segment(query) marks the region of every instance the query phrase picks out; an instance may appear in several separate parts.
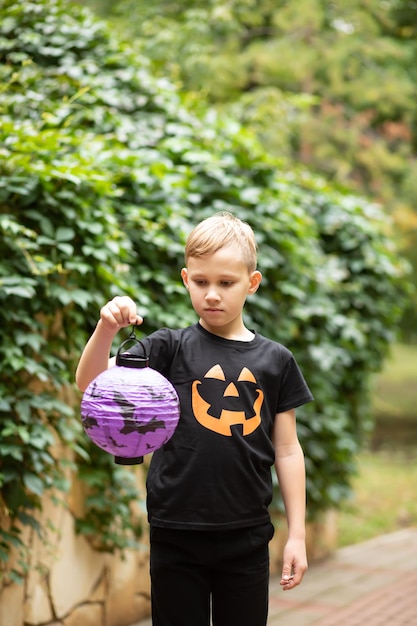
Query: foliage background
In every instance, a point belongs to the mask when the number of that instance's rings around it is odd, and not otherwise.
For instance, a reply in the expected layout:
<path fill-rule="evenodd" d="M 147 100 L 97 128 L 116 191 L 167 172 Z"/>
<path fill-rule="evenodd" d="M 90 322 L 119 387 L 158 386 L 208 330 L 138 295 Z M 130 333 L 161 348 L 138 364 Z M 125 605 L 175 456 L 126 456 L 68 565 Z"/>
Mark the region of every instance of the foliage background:
<path fill-rule="evenodd" d="M 29 524 L 41 533 L 36 514 L 48 489 L 60 497 L 70 488 L 71 472 L 77 471 L 88 487 L 85 516 L 78 520 L 79 530 L 95 538 L 95 543 L 106 550 L 134 545 L 140 534 L 139 524 L 132 514 L 131 503 L 138 498 L 133 472 L 113 465 L 112 458 L 90 445 L 81 431 L 77 406 L 67 402 L 64 392 L 72 386 L 76 361 L 105 301 L 120 292 L 133 296 L 145 318 L 144 333 L 162 326 L 184 326 L 195 320 L 179 277 L 184 239 L 194 223 L 217 210 L 231 210 L 254 226 L 260 247 L 259 265 L 264 275 L 262 290 L 246 307 L 248 325 L 292 348 L 315 395 L 315 403 L 299 411 L 299 428 L 307 462 L 309 515 L 337 506 L 347 495 L 355 454 L 369 419 L 368 392 L 371 373 L 379 369 L 395 331 L 406 292 L 404 266 L 392 242 L 385 215 L 375 205 L 267 154 L 255 134 L 232 115 L 214 110 L 153 71 L 150 62 L 133 43 L 128 44 L 85 9 L 57 0 L 18 3 L 2 0 L 0 32 L 0 248 L 0 323 L 3 330 L 0 365 L 0 503 L 2 516 L 0 558 L 6 565 L 11 544 L 22 548 L 22 562 L 10 575 L 17 580 L 26 570 L 20 524 Z"/>
<path fill-rule="evenodd" d="M 153 73 L 170 77 L 196 101 L 205 100 L 217 109 L 228 111 L 246 127 L 254 130 L 266 151 L 287 160 L 291 169 L 304 165 L 332 182 L 381 204 L 394 223 L 397 243 L 413 269 L 413 283 L 417 286 L 417 101 L 415 97 L 417 77 L 417 4 L 406 0 L 353 0 L 349 2 L 320 0 L 300 0 L 296 3 L 285 0 L 206 0 L 197 2 L 157 0 L 151 4 L 134 0 L 88 0 L 95 10 L 109 18 L 122 33 L 136 39 L 143 53 L 151 61 Z M 402 320 L 402 333 L 407 340 L 416 339 L 417 290 L 413 292 Z"/>

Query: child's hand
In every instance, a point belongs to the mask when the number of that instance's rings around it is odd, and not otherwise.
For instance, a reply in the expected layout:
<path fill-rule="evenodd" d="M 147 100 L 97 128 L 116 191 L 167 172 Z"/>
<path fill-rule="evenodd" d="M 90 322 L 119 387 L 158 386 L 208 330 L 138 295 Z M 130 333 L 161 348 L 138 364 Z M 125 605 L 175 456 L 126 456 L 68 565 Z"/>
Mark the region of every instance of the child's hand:
<path fill-rule="evenodd" d="M 103 306 L 100 312 L 100 319 L 103 327 L 113 332 L 130 325 L 139 325 L 143 323 L 143 318 L 138 315 L 135 302 L 129 296 L 117 296 Z"/>
<path fill-rule="evenodd" d="M 282 575 L 280 583 L 284 591 L 292 589 L 301 583 L 308 566 L 307 561 L 305 545 L 304 541 L 293 541 L 289 540 L 284 548 L 283 561 Z"/>

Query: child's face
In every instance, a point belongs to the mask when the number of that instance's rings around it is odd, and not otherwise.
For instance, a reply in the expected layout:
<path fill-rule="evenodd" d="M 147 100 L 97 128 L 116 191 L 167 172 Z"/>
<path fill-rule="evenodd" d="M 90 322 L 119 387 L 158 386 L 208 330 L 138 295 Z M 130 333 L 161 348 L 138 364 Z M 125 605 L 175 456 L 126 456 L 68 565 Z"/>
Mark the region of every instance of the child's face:
<path fill-rule="evenodd" d="M 200 323 L 209 331 L 226 337 L 236 335 L 243 331 L 242 310 L 247 296 L 254 293 L 258 288 L 262 277 L 259 271 L 249 272 L 243 260 L 239 249 L 233 246 L 218 250 L 213 254 L 202 257 L 190 257 L 187 262 L 187 267 L 182 270 L 181 274 L 184 283 L 190 293 L 191 301 L 194 309 L 200 318 Z"/>

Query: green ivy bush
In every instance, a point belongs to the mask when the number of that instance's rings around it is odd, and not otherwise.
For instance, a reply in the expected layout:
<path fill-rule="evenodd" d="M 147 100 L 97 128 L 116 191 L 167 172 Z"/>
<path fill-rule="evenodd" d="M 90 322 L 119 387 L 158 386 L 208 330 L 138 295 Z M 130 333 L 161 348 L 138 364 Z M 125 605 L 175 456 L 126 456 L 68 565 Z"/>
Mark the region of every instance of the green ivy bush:
<path fill-rule="evenodd" d="M 230 210 L 249 222 L 256 231 L 260 248 L 259 265 L 264 277 L 261 290 L 246 306 L 247 324 L 293 349 L 317 400 L 298 412 L 299 428 L 307 462 L 309 515 L 337 506 L 346 495 L 368 412 L 367 395 L 371 372 L 378 371 L 394 334 L 404 292 L 404 267 L 392 247 L 379 211 L 360 199 L 338 192 L 310 175 L 283 171 L 282 164 L 268 160 L 246 130 L 228 118 L 216 117 L 199 102 L 192 110 L 169 82 L 151 76 L 146 60 L 129 44 L 122 43 L 84 9 L 56 0 L 17 3 L 3 0 L 0 29 L 0 285 L 2 342 L 0 348 L 0 504 L 1 508 L 0 561 L 7 562 L 10 545 L 22 548 L 22 563 L 11 574 L 16 580 L 26 571 L 21 526 L 29 525 L 42 532 L 36 517 L 46 491 L 62 495 L 70 488 L 71 472 L 77 471 L 87 488 L 86 513 L 78 522 L 79 531 L 95 538 L 95 545 L 107 550 L 133 545 L 140 534 L 140 525 L 132 513 L 132 502 L 141 498 L 131 471 L 114 465 L 110 457 L 89 444 L 81 429 L 77 403 L 65 401 L 64 391 L 72 386 L 76 362 L 106 300 L 123 292 L 134 297 L 145 320 L 142 332 L 149 333 L 162 325 L 185 326 L 195 319 L 179 276 L 185 239 L 195 222 L 218 210 Z"/>

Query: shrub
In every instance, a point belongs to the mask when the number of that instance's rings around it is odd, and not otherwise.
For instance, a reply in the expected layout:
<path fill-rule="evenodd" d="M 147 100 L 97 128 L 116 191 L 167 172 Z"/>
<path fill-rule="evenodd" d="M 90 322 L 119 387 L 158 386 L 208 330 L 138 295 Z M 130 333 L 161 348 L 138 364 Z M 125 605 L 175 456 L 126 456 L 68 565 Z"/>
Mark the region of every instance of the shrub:
<path fill-rule="evenodd" d="M 5 0 L 0 28 L 1 116 L 0 123 L 0 322 L 3 332 L 0 365 L 0 501 L 6 522 L 0 532 L 0 559 L 6 562 L 9 545 L 23 545 L 19 521 L 41 532 L 36 515 L 46 491 L 66 492 L 75 467 L 88 487 L 86 515 L 78 521 L 79 530 L 89 535 L 96 529 L 95 543 L 107 550 L 132 545 L 139 531 L 129 503 L 140 497 L 129 470 L 115 466 L 106 454 L 92 447 L 81 432 L 77 402 L 67 402 L 64 393 L 72 384 L 76 362 L 104 302 L 119 292 L 133 296 L 146 320 L 143 329 L 147 333 L 161 326 L 185 326 L 195 319 L 179 278 L 185 237 L 195 222 L 217 210 L 230 210 L 252 224 L 258 236 L 263 283 L 261 291 L 246 305 L 247 324 L 292 348 L 316 397 L 315 403 L 299 411 L 299 429 L 307 460 L 309 513 L 313 516 L 340 503 L 348 489 L 356 447 L 361 442 L 370 373 L 380 368 L 400 313 L 404 269 L 391 245 L 380 213 L 366 202 L 330 188 L 312 176 L 283 171 L 282 164 L 270 161 L 259 149 L 254 139 L 232 120 L 215 116 L 201 104 L 190 110 L 170 83 L 149 74 L 146 61 L 132 47 L 113 38 L 107 26 L 82 9 L 57 0 L 17 3 Z M 73 454 L 56 454 L 57 447 Z"/>

